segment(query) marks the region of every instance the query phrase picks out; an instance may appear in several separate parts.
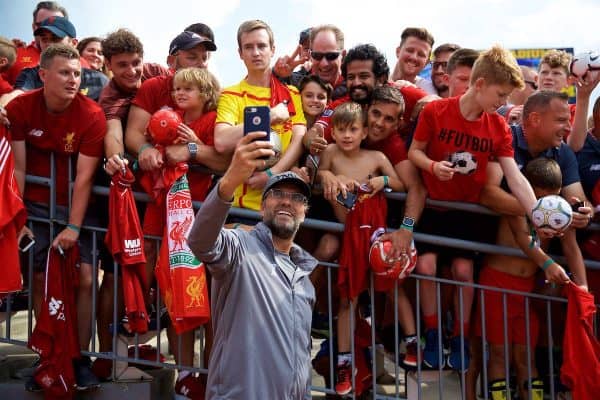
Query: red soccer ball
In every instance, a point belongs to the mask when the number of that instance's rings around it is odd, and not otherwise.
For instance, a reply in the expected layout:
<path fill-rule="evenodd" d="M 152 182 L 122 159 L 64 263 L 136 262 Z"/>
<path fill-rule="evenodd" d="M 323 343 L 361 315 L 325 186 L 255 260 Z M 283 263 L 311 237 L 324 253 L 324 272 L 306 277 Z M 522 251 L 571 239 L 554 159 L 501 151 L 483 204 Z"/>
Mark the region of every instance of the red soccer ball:
<path fill-rule="evenodd" d="M 375 275 L 382 276 L 393 279 L 403 280 L 410 275 L 416 266 L 417 254 L 413 241 L 411 244 L 411 248 L 408 254 L 404 254 L 397 258 L 391 259 L 387 259 L 388 254 L 392 251 L 392 245 L 391 241 L 382 241 L 378 239 L 373 242 L 369 252 L 369 261 L 372 269 Z"/>
<path fill-rule="evenodd" d="M 154 144 L 157 144 L 165 146 L 173 144 L 178 135 L 176 130 L 182 121 L 181 117 L 174 111 L 170 109 L 161 109 L 154 113 L 151 118 L 148 125 L 148 130 L 152 138 Z"/>

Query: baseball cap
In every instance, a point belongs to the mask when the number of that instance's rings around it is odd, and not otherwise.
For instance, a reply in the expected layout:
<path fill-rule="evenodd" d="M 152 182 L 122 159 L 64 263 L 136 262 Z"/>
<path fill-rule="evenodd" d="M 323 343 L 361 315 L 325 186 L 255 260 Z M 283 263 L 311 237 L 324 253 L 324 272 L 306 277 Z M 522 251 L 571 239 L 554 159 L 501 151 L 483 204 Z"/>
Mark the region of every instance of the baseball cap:
<path fill-rule="evenodd" d="M 289 171 L 271 176 L 268 180 L 264 188 L 262 198 L 264 198 L 269 190 L 278 185 L 283 183 L 287 183 L 294 184 L 307 198 L 310 198 L 311 192 L 310 186 L 295 173 L 290 171 Z"/>
<path fill-rule="evenodd" d="M 73 24 L 66 18 L 58 16 L 51 16 L 41 22 L 38 28 L 34 31 L 34 35 L 40 35 L 44 30 L 48 30 L 58 37 L 63 38 L 68 35 L 71 38 L 76 38 L 76 30 Z"/>
<path fill-rule="evenodd" d="M 216 51 L 217 48 L 214 42 L 210 39 L 206 37 L 193 32 L 188 31 L 184 31 L 174 38 L 169 47 L 169 55 L 174 55 L 177 51 L 182 50 L 188 50 L 200 44 L 204 45 L 208 51 Z"/>

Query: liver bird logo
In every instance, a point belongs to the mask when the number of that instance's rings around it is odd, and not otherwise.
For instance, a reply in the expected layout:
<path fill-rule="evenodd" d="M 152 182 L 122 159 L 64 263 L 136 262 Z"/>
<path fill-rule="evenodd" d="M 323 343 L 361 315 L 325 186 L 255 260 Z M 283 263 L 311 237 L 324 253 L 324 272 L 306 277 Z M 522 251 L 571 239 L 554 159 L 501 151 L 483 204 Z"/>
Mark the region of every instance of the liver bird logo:
<path fill-rule="evenodd" d="M 174 222 L 171 229 L 169 233 L 169 237 L 174 243 L 173 247 L 170 252 L 173 252 L 179 250 L 184 250 L 184 244 L 186 239 L 185 235 L 192 223 L 192 216 L 188 216 L 183 222 L 179 221 Z"/>
<path fill-rule="evenodd" d="M 204 275 L 200 276 L 190 276 L 187 281 L 186 292 L 187 295 L 190 296 L 190 302 L 187 308 L 201 307 L 204 302 L 204 297 L 203 292 L 206 284 Z"/>

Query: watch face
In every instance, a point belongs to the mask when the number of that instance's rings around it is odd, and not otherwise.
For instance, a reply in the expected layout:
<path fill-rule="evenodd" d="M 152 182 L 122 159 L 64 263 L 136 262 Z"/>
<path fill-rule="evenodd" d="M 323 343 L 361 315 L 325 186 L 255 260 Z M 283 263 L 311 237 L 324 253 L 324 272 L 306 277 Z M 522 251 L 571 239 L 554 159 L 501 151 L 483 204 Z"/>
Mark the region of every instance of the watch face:
<path fill-rule="evenodd" d="M 406 217 L 404 217 L 402 223 L 407 226 L 414 226 L 415 222 L 414 218 Z"/>

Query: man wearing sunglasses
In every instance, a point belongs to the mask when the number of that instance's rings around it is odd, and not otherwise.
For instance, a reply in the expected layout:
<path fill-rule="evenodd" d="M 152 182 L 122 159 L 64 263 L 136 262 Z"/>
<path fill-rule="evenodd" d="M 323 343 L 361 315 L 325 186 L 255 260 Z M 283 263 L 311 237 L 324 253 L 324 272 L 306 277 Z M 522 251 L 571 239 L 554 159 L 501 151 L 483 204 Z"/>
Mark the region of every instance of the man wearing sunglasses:
<path fill-rule="evenodd" d="M 431 81 L 438 95 L 443 98 L 449 97 L 449 88 L 447 80 L 444 78 L 447 72 L 448 62 L 451 56 L 456 50 L 460 49 L 460 45 L 449 43 L 444 43 L 435 48 L 433 52 L 433 59 L 431 63 Z"/>
<path fill-rule="evenodd" d="M 261 157 L 273 156 L 272 146 L 268 141 L 256 140 L 265 136 L 265 132 L 253 132 L 240 139 L 228 170 L 207 198 L 197 215 L 188 237 L 188 243 L 195 256 L 205 264 L 212 274 L 211 306 L 214 328 L 214 343 L 210 358 L 206 399 L 302 399 L 310 395 L 311 368 L 310 361 L 310 327 L 315 294 L 309 275 L 318 261 L 292 241 L 307 212 L 310 187 L 293 172 L 285 172 L 271 176 L 263 189 L 260 211 L 263 219 L 250 231 L 239 229 L 224 229 L 223 225 L 233 201 L 234 191 L 259 168 L 264 168 L 265 162 Z"/>
<path fill-rule="evenodd" d="M 274 72 L 278 78 L 297 87 L 304 76 L 309 74 L 313 74 L 318 76 L 327 83 L 331 84 L 334 89 L 332 99 L 335 100 L 344 96 L 347 92 L 345 82 L 342 76 L 341 69 L 342 61 L 346 53 L 344 49 L 344 34 L 339 28 L 330 24 L 313 27 L 310 31 L 310 41 L 309 60 L 311 64 L 311 71 L 301 70 L 292 72 L 296 66 L 302 64 L 305 60 L 301 58 L 296 60 L 286 56 L 278 59 L 274 68 Z"/>

